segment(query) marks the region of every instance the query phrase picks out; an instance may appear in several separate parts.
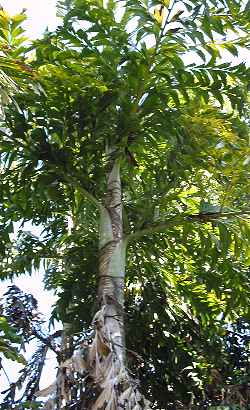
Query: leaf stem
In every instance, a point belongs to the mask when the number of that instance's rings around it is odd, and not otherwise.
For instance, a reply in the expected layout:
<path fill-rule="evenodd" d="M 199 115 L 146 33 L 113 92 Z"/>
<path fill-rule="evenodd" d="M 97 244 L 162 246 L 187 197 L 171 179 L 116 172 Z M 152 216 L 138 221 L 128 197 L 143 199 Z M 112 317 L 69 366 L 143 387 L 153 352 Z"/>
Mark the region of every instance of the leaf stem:
<path fill-rule="evenodd" d="M 149 225 L 142 229 L 128 235 L 127 234 L 126 240 L 130 243 L 144 236 L 151 235 L 155 233 L 161 233 L 165 232 L 168 228 L 181 225 L 186 222 L 192 222 L 190 223 L 197 222 L 204 223 L 213 221 L 217 220 L 221 218 L 230 218 L 239 217 L 243 216 L 250 215 L 250 210 L 241 210 L 243 211 L 228 212 L 208 213 L 204 213 L 189 215 L 177 215 L 165 221 L 155 224 Z"/>
<path fill-rule="evenodd" d="M 149 65 L 153 66 L 154 60 L 157 54 L 162 38 L 164 34 L 164 32 L 166 28 L 167 24 L 169 24 L 169 18 L 175 4 L 176 0 L 173 0 L 171 7 L 168 9 L 168 13 L 166 17 L 165 21 L 160 31 L 158 38 L 157 37 L 154 53 L 152 57 L 151 64 Z"/>

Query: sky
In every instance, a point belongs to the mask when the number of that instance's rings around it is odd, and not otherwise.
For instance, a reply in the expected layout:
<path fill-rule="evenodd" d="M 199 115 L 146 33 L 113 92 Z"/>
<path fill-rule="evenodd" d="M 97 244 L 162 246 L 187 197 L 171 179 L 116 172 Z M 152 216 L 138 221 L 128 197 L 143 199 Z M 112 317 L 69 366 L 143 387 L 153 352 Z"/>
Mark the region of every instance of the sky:
<path fill-rule="evenodd" d="M 51 31 L 57 26 L 60 20 L 56 15 L 56 4 L 57 0 L 0 0 L 2 7 L 11 14 L 16 14 L 21 12 L 23 8 L 27 9 L 26 13 L 28 17 L 28 19 L 23 27 L 27 30 L 26 32 L 27 36 L 32 39 L 37 38 L 42 35 L 47 26 Z"/>

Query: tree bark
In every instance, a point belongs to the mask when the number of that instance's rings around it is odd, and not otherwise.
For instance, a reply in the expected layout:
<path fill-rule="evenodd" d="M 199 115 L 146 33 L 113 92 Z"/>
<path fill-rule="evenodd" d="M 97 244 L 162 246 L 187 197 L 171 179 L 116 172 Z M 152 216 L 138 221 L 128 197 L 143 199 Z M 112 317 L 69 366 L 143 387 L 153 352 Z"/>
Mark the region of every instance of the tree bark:
<path fill-rule="evenodd" d="M 98 300 L 100 308 L 105 308 L 104 324 L 111 342 L 114 350 L 121 364 L 124 364 L 125 356 L 124 316 L 123 312 L 124 306 L 124 288 L 125 266 L 126 243 L 123 237 L 122 206 L 120 172 L 120 164 L 115 160 L 108 174 L 107 181 L 107 190 L 104 207 L 102 208 L 100 218 L 100 237 L 99 274 Z"/>
<path fill-rule="evenodd" d="M 98 295 L 99 309 L 94 318 L 95 336 L 92 344 L 89 350 L 87 364 L 89 373 L 93 380 L 93 385 L 97 386 L 96 399 L 90 406 L 90 410 L 120 410 L 124 409 L 131 410 L 142 410 L 150 409 L 149 404 L 139 392 L 136 381 L 131 378 L 126 366 L 126 354 L 124 320 L 124 297 L 125 263 L 127 240 L 123 234 L 122 207 L 122 198 L 119 161 L 114 159 L 107 174 L 107 191 L 104 200 L 104 205 L 101 210 L 100 215 L 99 271 L 99 278 Z"/>
<path fill-rule="evenodd" d="M 125 408 L 124 406 L 132 392 L 131 406 L 126 409 L 134 408 L 135 398 L 131 387 L 129 378 L 125 364 L 125 356 L 124 307 L 124 289 L 125 267 L 126 241 L 123 236 L 122 207 L 122 203 L 120 173 L 120 165 L 118 160 L 113 160 L 107 175 L 107 189 L 100 215 L 99 261 L 99 274 L 98 301 L 99 309 L 95 316 L 93 322 L 95 329 L 95 336 L 88 355 L 88 364 L 89 374 L 93 377 L 94 384 L 97 388 L 96 401 L 90 405 L 90 409 L 93 410 L 103 409 L 114 410 Z"/>

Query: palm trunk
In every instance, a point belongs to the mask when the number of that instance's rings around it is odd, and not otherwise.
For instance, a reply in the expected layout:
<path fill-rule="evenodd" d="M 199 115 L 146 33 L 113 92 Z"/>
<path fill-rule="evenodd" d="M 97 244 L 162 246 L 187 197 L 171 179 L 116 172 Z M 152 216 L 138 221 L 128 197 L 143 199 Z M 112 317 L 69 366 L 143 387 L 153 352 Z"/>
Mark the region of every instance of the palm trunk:
<path fill-rule="evenodd" d="M 135 381 L 132 380 L 126 368 L 126 355 L 124 321 L 124 286 L 125 272 L 126 240 L 123 235 L 122 208 L 122 200 L 120 174 L 120 167 L 118 161 L 114 161 L 107 177 L 107 192 L 100 216 L 100 234 L 99 279 L 98 294 L 99 310 L 96 314 L 93 323 L 95 327 L 95 338 L 89 350 L 88 359 L 88 370 L 93 379 L 95 387 L 97 385 L 97 400 L 88 407 L 92 410 L 119 410 L 124 409 L 131 410 L 135 410 L 149 409 L 148 403 L 138 391 Z"/>
<path fill-rule="evenodd" d="M 105 310 L 104 324 L 109 334 L 110 341 L 119 361 L 124 365 L 125 351 L 124 322 L 123 308 L 124 310 L 124 291 L 125 261 L 126 245 L 123 236 L 122 212 L 121 191 L 120 168 L 118 163 L 114 163 L 113 167 L 108 176 L 107 187 L 107 194 L 105 200 L 105 206 L 101 212 L 100 221 L 100 239 L 99 278 L 98 299 L 100 307 Z"/>
<path fill-rule="evenodd" d="M 126 244 L 123 235 L 121 190 L 120 171 L 120 166 L 118 161 L 114 160 L 107 176 L 107 192 L 104 199 L 104 205 L 101 210 L 100 215 L 99 263 L 99 274 L 98 301 L 99 309 L 93 321 L 95 328 L 95 337 L 92 345 L 89 351 L 89 364 L 90 372 L 99 391 L 99 396 L 91 408 L 93 410 L 105 408 L 112 410 L 118 409 L 122 383 L 125 379 L 125 350 L 124 317 L 123 313 L 124 305 L 124 288 Z"/>

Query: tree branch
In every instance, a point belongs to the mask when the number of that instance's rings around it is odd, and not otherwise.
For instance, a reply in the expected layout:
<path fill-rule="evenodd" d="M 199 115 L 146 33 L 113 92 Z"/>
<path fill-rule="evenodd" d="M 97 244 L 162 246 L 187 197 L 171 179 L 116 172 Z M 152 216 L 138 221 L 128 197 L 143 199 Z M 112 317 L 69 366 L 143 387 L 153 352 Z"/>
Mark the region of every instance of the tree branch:
<path fill-rule="evenodd" d="M 241 210 L 243 211 L 228 212 L 206 213 L 202 213 L 190 215 L 177 215 L 165 221 L 146 226 L 145 228 L 130 234 L 126 236 L 126 239 L 129 243 L 141 238 L 141 237 L 154 234 L 155 233 L 160 233 L 165 231 L 170 227 L 182 225 L 187 222 L 191 222 L 191 223 L 195 222 L 204 223 L 211 222 L 217 220 L 221 218 L 228 218 L 228 219 L 236 217 L 243 217 L 250 214 L 250 210 Z"/>
<path fill-rule="evenodd" d="M 165 21 L 162 27 L 161 27 L 159 35 L 157 39 L 156 40 L 155 48 L 150 65 L 151 67 L 152 68 L 155 58 L 157 55 L 158 51 L 161 41 L 165 34 L 164 33 L 165 30 L 167 25 L 169 24 L 169 18 L 172 11 L 175 5 L 176 1 L 177 0 L 174 0 L 171 7 L 168 9 L 168 13 L 165 19 Z"/>
<path fill-rule="evenodd" d="M 5 372 L 5 368 L 3 366 L 1 362 L 0 363 L 1 369 L 2 369 L 5 375 L 9 385 L 11 385 L 11 382 L 6 371 Z"/>
<path fill-rule="evenodd" d="M 53 344 L 53 339 L 57 337 L 60 337 L 62 333 L 62 331 L 58 331 L 53 334 L 53 335 L 46 337 L 42 336 L 33 326 L 32 331 L 33 335 L 39 340 L 46 346 L 49 348 L 57 355 L 59 354 L 59 350 L 58 352 Z"/>

